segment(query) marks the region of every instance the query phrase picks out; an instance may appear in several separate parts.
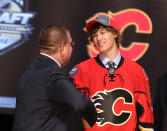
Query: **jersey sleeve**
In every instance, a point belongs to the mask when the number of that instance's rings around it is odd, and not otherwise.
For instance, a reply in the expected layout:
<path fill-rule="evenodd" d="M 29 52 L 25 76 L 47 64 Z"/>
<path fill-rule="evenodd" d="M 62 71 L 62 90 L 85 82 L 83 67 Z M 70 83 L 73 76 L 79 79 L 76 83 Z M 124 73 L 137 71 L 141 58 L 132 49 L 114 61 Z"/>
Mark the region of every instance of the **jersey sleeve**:
<path fill-rule="evenodd" d="M 83 69 L 85 68 L 83 68 L 79 65 L 77 65 L 70 71 L 69 75 L 70 73 L 70 76 L 73 80 L 74 84 L 76 87 L 77 88 L 82 91 L 82 92 L 88 96 L 89 96 L 90 93 L 89 92 L 88 80 L 86 76 L 87 72 Z"/>
<path fill-rule="evenodd" d="M 151 97 L 149 89 L 149 81 L 147 76 L 144 70 L 140 72 L 138 79 L 138 85 L 134 92 L 134 95 L 136 103 L 137 122 L 137 125 L 138 131 L 153 131 L 154 129 L 154 120 L 153 116 L 152 107 Z"/>

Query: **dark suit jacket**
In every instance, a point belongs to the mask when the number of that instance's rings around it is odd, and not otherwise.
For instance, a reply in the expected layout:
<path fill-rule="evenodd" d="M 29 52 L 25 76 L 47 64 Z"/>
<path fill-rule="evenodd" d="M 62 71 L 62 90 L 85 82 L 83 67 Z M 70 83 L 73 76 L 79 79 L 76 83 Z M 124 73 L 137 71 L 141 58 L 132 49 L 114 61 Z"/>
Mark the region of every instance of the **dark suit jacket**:
<path fill-rule="evenodd" d="M 16 99 L 16 109 L 14 122 L 13 127 L 13 131 L 83 131 L 81 119 L 83 117 L 88 121 L 91 126 L 96 122 L 96 112 L 94 106 L 88 97 L 75 88 L 71 80 L 58 65 L 55 61 L 44 55 L 40 54 L 33 62 L 28 69 L 23 75 L 20 81 Z"/>
<path fill-rule="evenodd" d="M 158 79 L 156 88 L 155 101 L 153 105 L 153 109 L 155 122 L 155 131 L 167 131 L 167 73 L 165 74 Z"/>

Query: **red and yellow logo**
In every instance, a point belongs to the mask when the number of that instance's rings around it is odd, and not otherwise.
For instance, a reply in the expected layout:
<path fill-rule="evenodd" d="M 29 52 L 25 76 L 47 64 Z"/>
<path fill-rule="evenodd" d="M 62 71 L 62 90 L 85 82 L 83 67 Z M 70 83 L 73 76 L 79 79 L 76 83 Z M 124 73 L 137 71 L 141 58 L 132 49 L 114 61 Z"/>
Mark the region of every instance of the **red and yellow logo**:
<path fill-rule="evenodd" d="M 99 15 L 101 14 L 110 16 L 115 22 L 120 30 L 120 33 L 123 34 L 125 29 L 132 25 L 134 25 L 136 28 L 136 33 L 149 34 L 153 33 L 152 32 L 152 23 L 148 15 L 144 12 L 140 10 L 136 9 L 125 9 L 127 10 L 123 10 L 116 13 L 112 13 L 110 10 L 108 13 L 102 13 L 104 12 L 97 13 L 92 17 L 90 19 L 86 20 L 86 24 L 87 23 L 95 18 Z M 146 52 L 149 46 L 149 43 L 139 42 L 135 42 L 130 43 L 128 47 L 124 48 L 126 47 L 120 46 L 120 48 L 119 49 L 122 55 L 123 56 L 132 60 L 136 61 L 142 57 Z M 99 52 L 94 45 L 91 41 L 87 47 L 89 56 L 91 57 L 95 57 Z"/>

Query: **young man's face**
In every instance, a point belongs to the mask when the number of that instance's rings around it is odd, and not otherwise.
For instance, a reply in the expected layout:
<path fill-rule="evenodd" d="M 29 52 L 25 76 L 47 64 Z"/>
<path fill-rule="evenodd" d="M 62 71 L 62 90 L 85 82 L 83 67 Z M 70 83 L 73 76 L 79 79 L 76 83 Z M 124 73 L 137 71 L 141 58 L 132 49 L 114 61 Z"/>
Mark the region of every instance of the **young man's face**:
<path fill-rule="evenodd" d="M 106 27 L 101 26 L 100 27 L 97 31 L 97 32 L 92 35 L 93 41 L 95 45 L 100 52 L 100 53 L 105 54 L 108 52 L 110 52 L 115 49 L 117 49 L 117 48 L 115 40 L 116 35 L 111 32 L 108 31 L 104 28 Z"/>

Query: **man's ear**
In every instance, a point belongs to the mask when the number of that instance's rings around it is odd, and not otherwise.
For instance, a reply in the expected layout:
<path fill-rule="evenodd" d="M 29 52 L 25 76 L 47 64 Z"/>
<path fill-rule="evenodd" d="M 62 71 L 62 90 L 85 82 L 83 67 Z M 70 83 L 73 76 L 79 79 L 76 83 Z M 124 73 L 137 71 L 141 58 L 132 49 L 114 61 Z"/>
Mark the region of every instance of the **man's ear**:
<path fill-rule="evenodd" d="M 60 56 L 64 56 L 65 46 L 64 42 L 63 44 L 62 42 L 60 45 L 59 51 L 60 49 Z"/>

